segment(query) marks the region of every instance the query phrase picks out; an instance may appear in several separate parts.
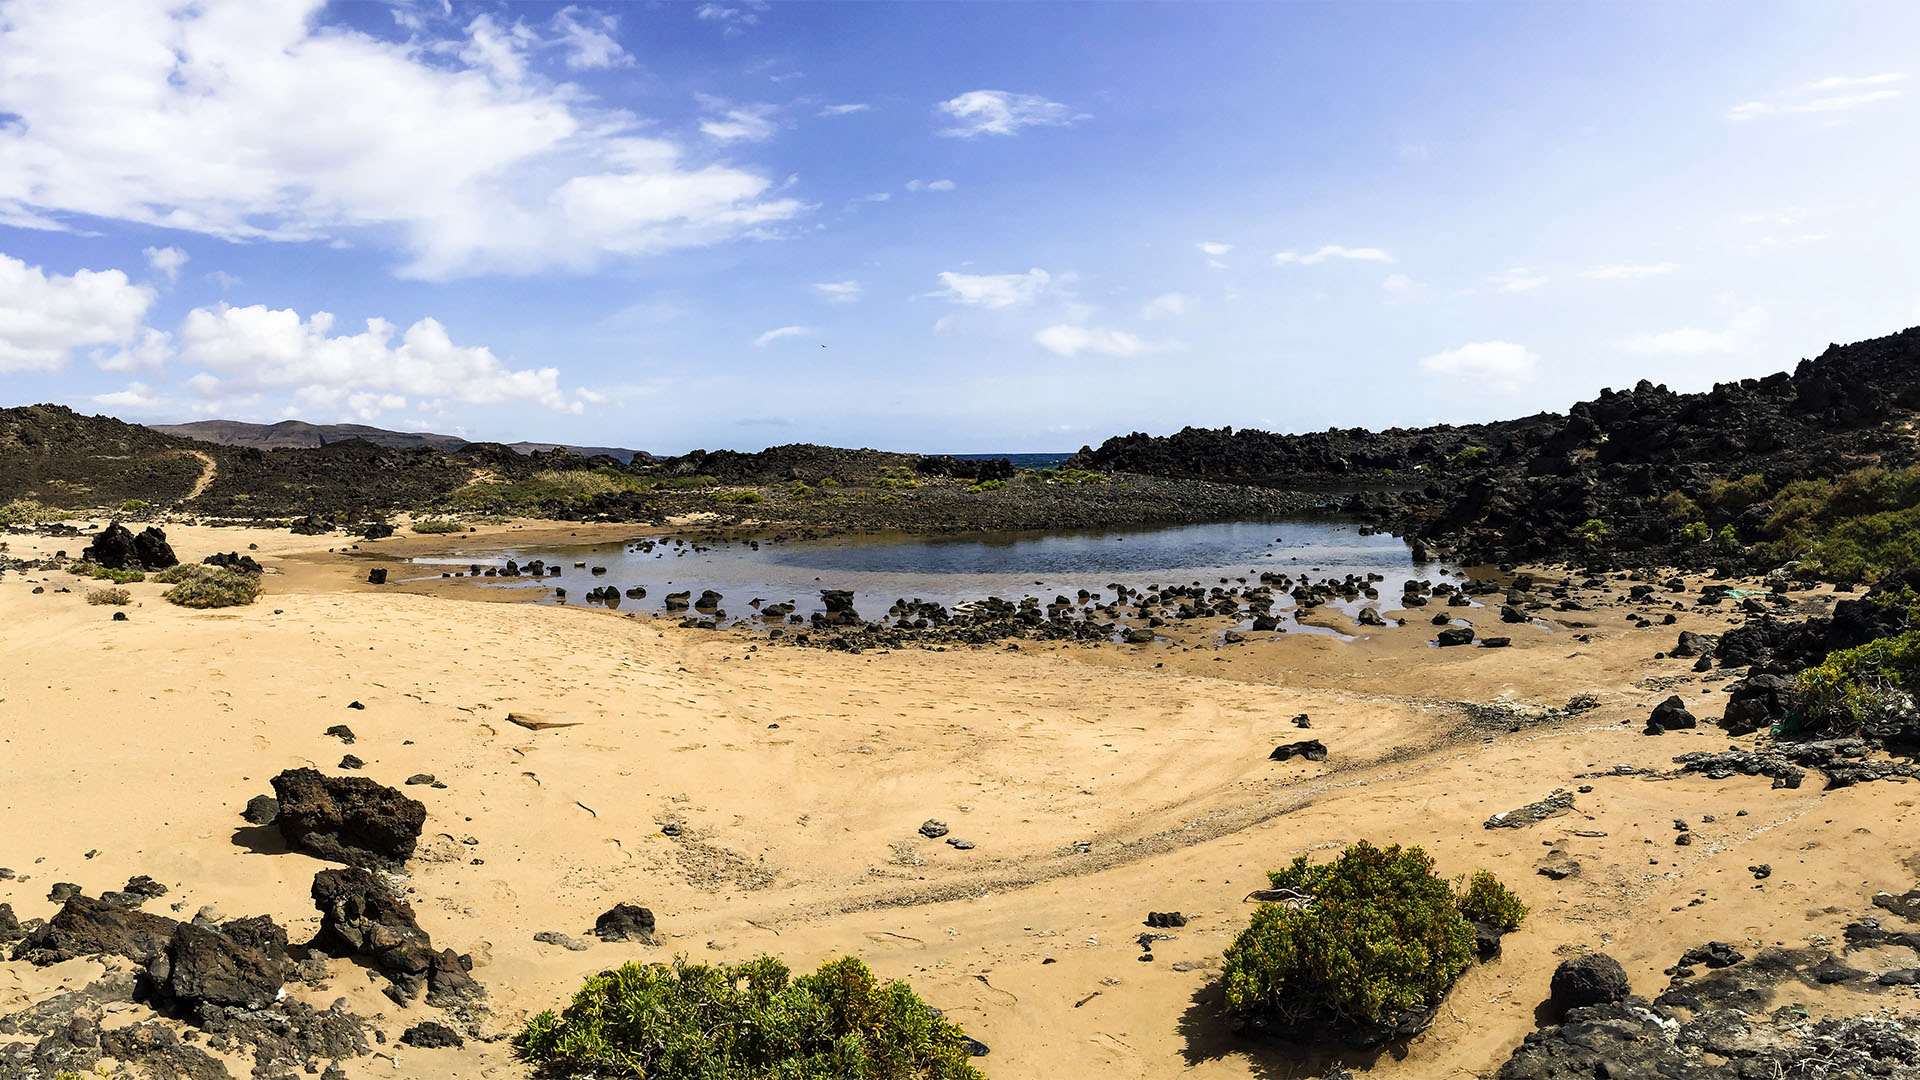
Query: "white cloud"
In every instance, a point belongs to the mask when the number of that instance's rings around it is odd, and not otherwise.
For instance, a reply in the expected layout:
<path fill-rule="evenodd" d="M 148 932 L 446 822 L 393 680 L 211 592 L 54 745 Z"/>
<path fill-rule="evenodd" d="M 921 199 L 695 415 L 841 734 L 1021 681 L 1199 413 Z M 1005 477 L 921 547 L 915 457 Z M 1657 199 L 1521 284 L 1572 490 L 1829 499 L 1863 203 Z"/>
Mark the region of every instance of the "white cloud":
<path fill-rule="evenodd" d="M 913 192 L 926 191 L 951 191 L 955 189 L 956 185 L 952 179 L 938 179 L 930 181 L 915 179 L 907 182 L 905 186 L 906 190 Z"/>
<path fill-rule="evenodd" d="M 1418 364 L 1423 370 L 1438 374 L 1484 379 L 1496 389 L 1513 390 L 1533 377 L 1538 359 L 1532 351 L 1521 345 L 1503 341 L 1488 341 L 1473 343 L 1422 358 Z"/>
<path fill-rule="evenodd" d="M 1621 343 L 1625 350 L 1643 355 L 1686 356 L 1738 353 L 1752 347 L 1770 323 L 1769 313 L 1763 307 L 1751 306 L 1734 312 L 1725 328 L 1717 330 L 1690 328 L 1638 335 Z"/>
<path fill-rule="evenodd" d="M 1860 77 L 1832 76 L 1801 85 L 1776 101 L 1754 100 L 1734 106 L 1725 114 L 1729 120 L 1746 121 L 1769 115 L 1826 113 L 1842 111 L 1902 96 L 1905 90 L 1885 88 L 1908 80 L 1905 72 L 1889 72 Z M 1855 90 L 1859 92 L 1834 94 L 1828 92 L 1838 90 Z M 1863 87 L 1882 87 L 1882 89 L 1858 90 Z M 1827 96 L 1807 97 L 1811 94 L 1823 94 Z"/>
<path fill-rule="evenodd" d="M 849 280 L 839 282 L 817 283 L 812 287 L 829 301 L 840 303 L 857 301 L 862 293 L 862 286 L 858 281 Z"/>
<path fill-rule="evenodd" d="M 1396 272 L 1388 275 L 1382 282 L 1382 287 L 1384 291 L 1397 296 L 1414 296 L 1423 290 L 1424 286 L 1405 274 Z"/>
<path fill-rule="evenodd" d="M 138 333 L 137 340 L 128 346 L 109 353 L 99 349 L 92 355 L 96 366 L 104 370 L 119 372 L 129 372 L 146 369 L 157 370 L 164 367 L 173 354 L 172 340 L 168 333 L 149 327 L 142 327 Z"/>
<path fill-rule="evenodd" d="M 1598 266 L 1582 271 L 1582 276 L 1590 279 L 1601 280 L 1612 280 L 1635 279 L 1669 274 L 1679 269 L 1678 264 L 1669 262 L 1646 264 L 1613 264 Z"/>
<path fill-rule="evenodd" d="M 1060 324 L 1044 328 L 1035 334 L 1033 340 L 1044 348 L 1060 356 L 1072 358 L 1083 352 L 1113 357 L 1128 357 L 1166 347 L 1152 344 L 1130 333 L 1102 328 Z"/>
<path fill-rule="evenodd" d="M 159 403 L 160 399 L 148 385 L 134 380 L 123 390 L 96 395 L 91 399 L 97 404 L 113 408 L 149 410 Z"/>
<path fill-rule="evenodd" d="M 222 374 L 216 381 L 201 380 L 197 387 L 208 394 L 216 390 L 290 390 L 301 400 L 315 406 L 349 405 L 358 414 L 404 408 L 406 395 L 476 404 L 529 401 L 558 411 L 581 412 L 580 404 L 565 399 L 554 368 L 511 370 L 487 348 L 455 345 L 439 321 L 425 317 L 406 329 L 394 344 L 395 325 L 381 318 L 368 319 L 364 333 L 333 336 L 334 316 L 320 311 L 305 320 L 294 310 L 273 310 L 260 305 L 238 308 L 222 305 L 190 311 L 179 331 L 179 360 Z"/>
<path fill-rule="evenodd" d="M 1047 291 L 1053 279 L 1044 269 L 1032 268 L 1025 273 L 990 275 L 979 275 L 948 271 L 937 275 L 946 288 L 927 295 L 945 298 L 957 303 L 992 308 L 1003 308 L 1029 303 Z"/>
<path fill-rule="evenodd" d="M 131 285 L 125 272 L 80 270 L 70 276 L 48 275 L 40 268 L 0 253 L 0 373 L 52 372 L 63 368 L 73 349 L 128 344 L 136 338 L 156 294 L 151 287 Z"/>
<path fill-rule="evenodd" d="M 696 10 L 696 17 L 701 20 L 719 23 L 727 27 L 727 33 L 739 33 L 738 25 L 755 25 L 758 21 L 758 14 L 752 9 L 761 5 L 750 5 L 743 7 L 730 7 L 718 3 L 708 2 L 700 5 Z"/>
<path fill-rule="evenodd" d="M 1219 242 L 1208 241 L 1197 244 L 1198 249 L 1209 256 L 1217 258 L 1229 253 L 1234 249 L 1234 244 Z"/>
<path fill-rule="evenodd" d="M 649 132 L 647 119 L 599 103 L 577 85 L 552 83 L 527 62 L 529 50 L 547 45 L 524 27 L 478 16 L 454 37 L 386 41 L 340 25 L 320 25 L 325 0 L 205 0 L 191 5 L 129 0 L 91 0 L 87 3 L 12 3 L 0 23 L 0 113 L 18 117 L 0 126 L 0 221 L 58 224 L 73 216 L 96 216 L 238 240 L 325 240 L 398 247 L 406 256 L 401 273 L 435 280 L 477 274 L 588 270 L 608 257 L 638 256 L 741 237 L 807 209 L 754 171 L 724 163 L 688 163 L 677 143 Z"/>
<path fill-rule="evenodd" d="M 1143 318 L 1152 319 L 1171 316 L 1176 317 L 1185 315 L 1191 308 L 1193 301 L 1191 297 L 1178 292 L 1169 292 L 1156 297 L 1143 306 L 1140 313 Z"/>
<path fill-rule="evenodd" d="M 1066 105 L 1039 96 L 995 90 L 977 90 L 963 93 L 936 106 L 954 121 L 954 126 L 940 130 L 939 134 L 950 137 L 971 138 L 986 134 L 997 135 L 1013 135 L 1022 128 L 1033 126 L 1063 126 L 1080 118 Z"/>
<path fill-rule="evenodd" d="M 1523 267 L 1514 267 L 1490 276 L 1489 281 L 1496 286 L 1498 292 L 1514 292 L 1531 290 L 1542 286 L 1548 282 L 1548 277 Z"/>
<path fill-rule="evenodd" d="M 773 105 L 759 104 L 732 107 L 717 99 L 702 97 L 703 104 L 720 112 L 720 116 L 703 119 L 699 125 L 701 131 L 710 137 L 723 141 L 763 141 L 773 136 L 778 129 L 772 119 L 776 109 Z"/>
<path fill-rule="evenodd" d="M 612 15 L 575 6 L 562 8 L 554 17 L 552 25 L 558 36 L 557 44 L 565 51 L 565 65 L 572 70 L 594 70 L 633 66 L 635 59 L 621 47 L 613 36 L 618 22 Z"/>
<path fill-rule="evenodd" d="M 864 103 L 826 105 L 819 114 L 824 117 L 834 117 L 854 114 L 869 111 L 872 106 Z"/>
<path fill-rule="evenodd" d="M 875 203 L 891 201 L 891 192 L 876 192 L 853 199 L 852 202 L 871 202 Z"/>
<path fill-rule="evenodd" d="M 773 342 L 783 339 L 807 335 L 814 332 L 813 328 L 801 325 L 793 325 L 770 330 L 758 336 L 753 343 L 757 347 L 764 347 Z"/>
<path fill-rule="evenodd" d="M 224 291 L 234 288 L 243 283 L 243 279 L 235 275 L 219 270 L 215 270 L 205 274 L 205 279 Z"/>
<path fill-rule="evenodd" d="M 182 249 L 172 246 L 162 248 L 149 246 L 143 250 L 150 269 L 165 276 L 169 282 L 177 280 L 181 269 L 190 259 Z"/>
<path fill-rule="evenodd" d="M 1275 265 L 1315 265 L 1335 258 L 1348 260 L 1382 262 L 1390 264 L 1396 262 L 1393 256 L 1381 249 L 1369 247 L 1363 248 L 1350 248 L 1339 245 L 1327 245 L 1305 254 L 1290 250 L 1276 253 L 1274 259 Z"/>

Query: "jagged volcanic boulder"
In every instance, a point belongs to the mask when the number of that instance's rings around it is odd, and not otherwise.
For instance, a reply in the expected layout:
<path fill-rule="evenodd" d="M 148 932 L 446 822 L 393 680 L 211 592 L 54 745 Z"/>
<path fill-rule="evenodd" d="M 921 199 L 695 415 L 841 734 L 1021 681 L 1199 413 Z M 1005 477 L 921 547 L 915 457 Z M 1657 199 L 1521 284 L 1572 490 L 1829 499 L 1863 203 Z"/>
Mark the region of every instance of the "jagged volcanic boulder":
<path fill-rule="evenodd" d="M 257 574 L 265 573 L 263 568 L 253 557 L 235 552 L 217 553 L 206 557 L 201 561 L 206 565 L 248 573 Z"/>
<path fill-rule="evenodd" d="M 429 935 L 418 926 L 411 905 L 392 891 L 379 877 L 361 868 L 320 871 L 314 878 L 310 892 L 321 914 L 321 925 L 310 947 L 335 956 L 350 957 L 368 962 L 390 980 L 395 1000 L 410 1000 L 424 984 L 431 1004 L 452 1004 L 482 996 L 484 992 L 468 973 L 466 964 L 451 950 L 435 950 Z"/>
<path fill-rule="evenodd" d="M 599 916 L 595 923 L 594 934 L 604 942 L 636 942 L 653 945 L 656 922 L 654 913 L 649 908 L 621 902 Z"/>
<path fill-rule="evenodd" d="M 77 893 L 66 899 L 61 910 L 47 923 L 21 941 L 14 951 L 13 958 L 44 966 L 83 956 L 117 955 L 145 963 L 165 950 L 179 924 L 174 920 Z"/>
<path fill-rule="evenodd" d="M 179 561 L 167 541 L 164 532 L 156 527 L 149 526 L 137 536 L 118 522 L 114 522 L 101 531 L 81 554 L 82 560 L 116 570 L 136 569 L 159 570 L 176 565 Z"/>
<path fill-rule="evenodd" d="M 328 777 L 309 767 L 285 771 L 271 780 L 279 806 L 275 824 L 290 846 L 320 857 L 369 869 L 398 870 L 413 853 L 425 820 L 426 806 L 396 790 L 363 777 Z"/>
<path fill-rule="evenodd" d="M 164 954 L 149 964 L 149 975 L 162 996 L 190 1008 L 204 1004 L 262 1010 L 275 1003 L 290 968 L 286 931 L 264 915 L 216 926 L 198 921 L 178 925 Z"/>

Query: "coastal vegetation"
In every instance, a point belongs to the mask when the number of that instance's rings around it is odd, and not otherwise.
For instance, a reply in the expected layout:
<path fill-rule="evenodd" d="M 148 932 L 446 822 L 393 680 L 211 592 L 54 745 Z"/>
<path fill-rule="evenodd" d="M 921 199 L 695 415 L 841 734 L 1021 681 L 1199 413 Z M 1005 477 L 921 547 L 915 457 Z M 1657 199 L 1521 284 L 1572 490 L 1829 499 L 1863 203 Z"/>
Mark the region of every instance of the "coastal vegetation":
<path fill-rule="evenodd" d="M 970 1042 L 961 1030 L 932 1009 L 904 982 L 881 982 L 860 960 L 850 957 L 825 962 L 816 973 L 794 976 L 780 960 L 764 955 L 742 964 L 710 966 L 676 957 L 670 965 L 630 963 L 590 977 L 563 1012 L 545 1011 L 531 1018 L 513 1041 L 515 1055 L 553 1077 L 697 1077 L 712 1080 L 982 1080 L 970 1063 Z"/>
<path fill-rule="evenodd" d="M 124 588 L 114 587 L 88 589 L 85 595 L 86 602 L 92 605 L 104 605 L 123 606 L 129 603 L 131 599 L 131 593 Z"/>
<path fill-rule="evenodd" d="M 424 518 L 414 520 L 410 526 L 412 532 L 426 535 L 449 534 L 463 531 L 465 527 L 460 522 L 446 518 Z"/>
<path fill-rule="evenodd" d="M 1225 953 L 1223 983 L 1229 1012 L 1257 1017 L 1272 1016 L 1290 1024 L 1318 1017 L 1333 1023 L 1378 1024 L 1433 1008 L 1474 959 L 1476 920 L 1502 931 L 1518 928 L 1528 910 L 1494 876 L 1483 871 L 1474 875 L 1464 895 L 1456 895 L 1422 847 L 1376 847 L 1364 840 L 1345 849 L 1335 860 L 1315 866 L 1302 854 L 1286 868 L 1269 872 L 1269 884 L 1297 899 L 1263 905 Z"/>
<path fill-rule="evenodd" d="M 163 599 L 179 606 L 202 609 L 242 606 L 253 603 L 261 593 L 260 575 L 243 571 L 192 563 L 183 563 L 152 575 L 155 581 L 173 586 L 163 593 Z"/>

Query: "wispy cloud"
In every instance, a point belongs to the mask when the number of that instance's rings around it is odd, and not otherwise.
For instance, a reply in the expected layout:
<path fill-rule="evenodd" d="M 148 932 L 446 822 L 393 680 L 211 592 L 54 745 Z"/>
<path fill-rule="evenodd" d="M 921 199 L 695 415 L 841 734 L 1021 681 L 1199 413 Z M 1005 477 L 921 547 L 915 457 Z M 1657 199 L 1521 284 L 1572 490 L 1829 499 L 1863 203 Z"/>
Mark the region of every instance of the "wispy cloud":
<path fill-rule="evenodd" d="M 1233 250 L 1234 245 L 1229 243 L 1210 241 L 1204 241 L 1197 245 L 1198 249 L 1209 256 L 1216 257 L 1224 256 Z"/>
<path fill-rule="evenodd" d="M 1326 245 L 1312 252 L 1302 253 L 1291 250 L 1276 253 L 1273 258 L 1275 265 L 1316 265 L 1331 259 L 1339 259 L 1388 263 L 1396 262 L 1394 257 L 1382 249 L 1370 247 L 1352 248 L 1339 245 Z"/>
<path fill-rule="evenodd" d="M 829 301 L 839 303 L 846 303 L 856 301 L 861 297 L 863 290 L 859 282 L 852 280 L 837 282 L 818 283 L 813 285 L 813 289 Z"/>
<path fill-rule="evenodd" d="M 1678 264 L 1670 262 L 1640 264 L 1634 263 L 1609 264 L 1592 267 L 1581 272 L 1581 276 L 1595 280 L 1620 280 L 1644 278 L 1669 274 L 1679 269 Z"/>
<path fill-rule="evenodd" d="M 869 111 L 872 106 L 864 103 L 851 103 L 847 104 L 838 104 L 825 106 L 819 113 L 824 117 L 835 117 L 849 115 Z"/>
<path fill-rule="evenodd" d="M 1889 72 L 1866 76 L 1833 76 L 1804 84 L 1774 100 L 1755 100 L 1736 105 L 1726 112 L 1727 119 L 1746 121 L 1769 115 L 1830 113 L 1843 111 L 1902 96 L 1905 91 L 1895 87 L 1909 79 L 1906 72 Z"/>
<path fill-rule="evenodd" d="M 705 135 L 723 141 L 764 141 L 776 133 L 777 127 L 772 118 L 777 110 L 775 106 L 764 104 L 732 106 L 718 99 L 702 96 L 702 103 L 719 114 L 700 120 L 699 128 Z"/>
<path fill-rule="evenodd" d="M 1193 306 L 1193 298 L 1178 292 L 1170 292 L 1158 296 L 1147 302 L 1142 308 L 1140 313 L 1142 318 L 1151 319 L 1184 316 Z"/>
<path fill-rule="evenodd" d="M 932 191 L 939 192 L 952 191 L 957 187 L 952 179 L 938 179 L 930 181 L 923 181 L 919 179 L 914 179 L 907 182 L 904 186 L 910 192 Z"/>
<path fill-rule="evenodd" d="M 1549 279 L 1544 275 L 1523 267 L 1514 267 L 1490 276 L 1489 280 L 1499 292 L 1515 292 L 1531 290 L 1547 284 Z"/>
<path fill-rule="evenodd" d="M 1053 280 L 1052 275 L 1040 268 L 1032 268 L 1025 273 L 980 275 L 948 271 L 937 275 L 945 288 L 927 295 L 967 305 L 991 308 L 1005 308 L 1032 302 L 1048 290 Z"/>
<path fill-rule="evenodd" d="M 1097 327 L 1087 327 L 1069 324 L 1060 324 L 1044 328 L 1035 334 L 1033 340 L 1047 350 L 1063 357 L 1073 358 L 1083 353 L 1114 357 L 1128 357 L 1172 347 L 1168 345 L 1151 343 L 1131 333 Z"/>
<path fill-rule="evenodd" d="M 557 36 L 556 44 L 564 50 L 566 66 L 574 70 L 596 70 L 633 66 L 635 59 L 621 47 L 613 36 L 617 28 L 617 20 L 613 15 L 569 5 L 557 13 L 551 23 Z"/>
<path fill-rule="evenodd" d="M 1482 379 L 1500 390 L 1514 390 L 1533 377 L 1539 359 L 1530 349 L 1515 343 L 1496 340 L 1474 343 L 1424 357 L 1418 363 L 1422 369 L 1435 374 Z"/>
<path fill-rule="evenodd" d="M 1769 313 L 1764 307 L 1751 306 L 1733 313 L 1724 329 L 1687 328 L 1638 335 L 1622 343 L 1624 350 L 1644 355 L 1685 356 L 1737 353 L 1750 348 L 1770 323 Z"/>
<path fill-rule="evenodd" d="M 814 332 L 812 327 L 801 325 L 791 325 L 770 330 L 758 336 L 753 343 L 756 347 L 764 347 L 774 342 L 789 338 L 804 336 Z"/>
<path fill-rule="evenodd" d="M 1014 93 L 998 90 L 977 90 L 961 94 L 938 104 L 937 108 L 953 121 L 953 126 L 941 130 L 939 134 L 950 137 L 972 138 L 984 135 L 1010 136 L 1027 127 L 1067 125 L 1083 117 L 1068 106 L 1036 95 Z"/>

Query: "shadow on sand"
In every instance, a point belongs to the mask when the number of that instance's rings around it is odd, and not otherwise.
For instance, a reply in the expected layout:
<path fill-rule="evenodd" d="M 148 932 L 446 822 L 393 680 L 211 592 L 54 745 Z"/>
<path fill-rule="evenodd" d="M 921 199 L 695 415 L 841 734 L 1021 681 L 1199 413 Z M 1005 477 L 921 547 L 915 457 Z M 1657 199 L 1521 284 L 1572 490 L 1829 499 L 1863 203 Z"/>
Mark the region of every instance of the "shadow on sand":
<path fill-rule="evenodd" d="M 1399 1060 L 1407 1055 L 1404 1042 L 1357 1051 L 1334 1043 L 1297 1043 L 1243 1036 L 1232 1031 L 1224 1007 L 1224 991 L 1217 980 L 1196 991 L 1179 1020 L 1178 1030 L 1184 1041 L 1182 1056 L 1188 1068 L 1234 1056 L 1245 1062 L 1251 1074 L 1261 1080 L 1306 1080 L 1323 1077 L 1342 1067 L 1366 1072 L 1383 1054 Z"/>

